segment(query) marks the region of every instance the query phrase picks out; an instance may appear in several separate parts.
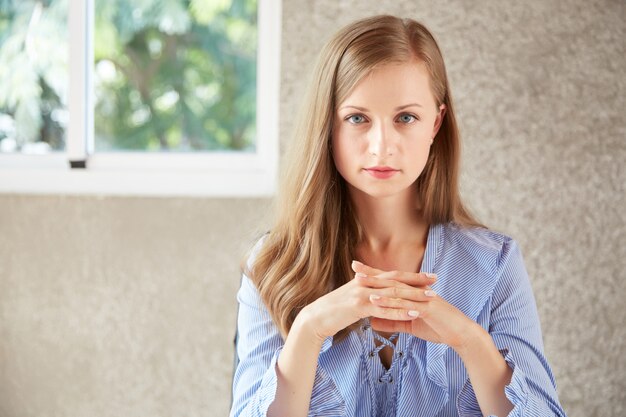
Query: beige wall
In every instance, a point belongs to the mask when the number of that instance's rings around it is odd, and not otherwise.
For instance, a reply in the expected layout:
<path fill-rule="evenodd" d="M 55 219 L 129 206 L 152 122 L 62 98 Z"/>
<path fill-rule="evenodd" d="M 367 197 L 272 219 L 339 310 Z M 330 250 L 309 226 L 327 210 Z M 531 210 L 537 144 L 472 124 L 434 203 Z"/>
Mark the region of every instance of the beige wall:
<path fill-rule="evenodd" d="M 377 13 L 407 15 L 423 21 L 435 32 L 446 58 L 464 142 L 464 173 L 461 181 L 465 197 L 483 222 L 516 238 L 521 244 L 535 292 L 543 328 L 547 355 L 554 369 L 562 402 L 571 417 L 617 416 L 626 414 L 625 310 L 624 306 L 626 258 L 625 180 L 625 6 L 622 0 L 524 1 L 427 1 L 405 0 L 318 1 L 290 0 L 283 4 L 281 120 L 282 142 L 286 143 L 293 115 L 304 88 L 304 76 L 327 34 L 355 18 Z M 0 200 L 0 417 L 63 416 L 225 416 L 229 402 L 235 301 L 240 255 L 255 237 L 269 226 L 269 200 L 225 200 L 1 195 Z"/>

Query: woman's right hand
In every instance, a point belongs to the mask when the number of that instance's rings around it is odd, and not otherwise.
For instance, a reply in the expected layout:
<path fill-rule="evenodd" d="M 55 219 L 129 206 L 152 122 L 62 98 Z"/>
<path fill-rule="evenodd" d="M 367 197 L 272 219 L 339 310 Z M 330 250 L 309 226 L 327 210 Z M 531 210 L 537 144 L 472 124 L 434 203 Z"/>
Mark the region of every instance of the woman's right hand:
<path fill-rule="evenodd" d="M 410 321 L 416 318 L 409 315 L 406 309 L 383 307 L 372 304 L 370 297 L 380 292 L 381 288 L 372 288 L 366 285 L 364 274 L 356 273 L 354 279 L 340 287 L 319 298 L 302 309 L 296 318 L 296 323 L 306 329 L 321 343 L 326 338 L 334 335 L 338 332 L 365 317 L 374 317 L 389 320 L 395 320 Z M 415 302 L 428 301 L 427 296 L 423 295 L 423 291 L 415 291 L 416 288 L 428 289 L 430 285 L 434 283 L 434 279 L 423 273 L 416 273 L 402 272 L 402 282 L 391 279 L 385 280 L 386 288 L 392 288 L 392 292 L 398 295 L 398 298 L 411 297 L 407 300 Z"/>

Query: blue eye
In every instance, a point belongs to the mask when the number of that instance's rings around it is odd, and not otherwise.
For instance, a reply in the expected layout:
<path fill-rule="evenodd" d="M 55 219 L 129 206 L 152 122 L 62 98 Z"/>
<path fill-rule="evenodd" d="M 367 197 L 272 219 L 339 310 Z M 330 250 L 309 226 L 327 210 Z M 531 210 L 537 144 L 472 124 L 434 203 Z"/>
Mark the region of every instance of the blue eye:
<path fill-rule="evenodd" d="M 416 116 L 412 115 L 413 114 L 404 113 L 398 117 L 398 119 L 401 123 L 408 124 L 415 122 L 417 120 L 418 120 Z"/>
<path fill-rule="evenodd" d="M 351 115 L 346 118 L 347 121 L 353 124 L 360 124 L 365 122 L 365 118 L 364 116 L 359 114 L 354 114 L 356 115 Z"/>

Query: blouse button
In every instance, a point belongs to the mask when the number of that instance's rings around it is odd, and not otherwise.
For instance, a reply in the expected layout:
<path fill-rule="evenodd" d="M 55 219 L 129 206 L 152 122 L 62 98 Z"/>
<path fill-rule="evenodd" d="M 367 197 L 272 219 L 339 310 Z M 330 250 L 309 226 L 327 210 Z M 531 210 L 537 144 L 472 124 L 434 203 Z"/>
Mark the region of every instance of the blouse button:
<path fill-rule="evenodd" d="M 399 357 L 402 357 L 403 356 L 403 352 L 401 351 L 399 351 L 398 354 Z"/>
<path fill-rule="evenodd" d="M 369 354 L 369 356 L 370 358 L 375 356 L 375 355 L 374 351 L 370 351 Z"/>

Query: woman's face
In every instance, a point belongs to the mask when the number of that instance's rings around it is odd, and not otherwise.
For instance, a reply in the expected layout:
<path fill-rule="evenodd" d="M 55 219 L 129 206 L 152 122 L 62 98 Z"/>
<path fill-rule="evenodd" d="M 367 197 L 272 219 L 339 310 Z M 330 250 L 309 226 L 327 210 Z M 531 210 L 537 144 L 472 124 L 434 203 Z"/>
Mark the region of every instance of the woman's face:
<path fill-rule="evenodd" d="M 390 64 L 379 67 L 361 80 L 346 99 L 338 105 L 335 115 L 332 142 L 332 153 L 337 170 L 349 185 L 351 192 L 361 192 L 374 197 L 385 197 L 414 191 L 412 185 L 420 175 L 426 163 L 432 141 L 440 126 L 445 110 L 444 104 L 438 108 L 430 88 L 428 71 L 423 63 L 411 62 L 400 64 Z"/>

